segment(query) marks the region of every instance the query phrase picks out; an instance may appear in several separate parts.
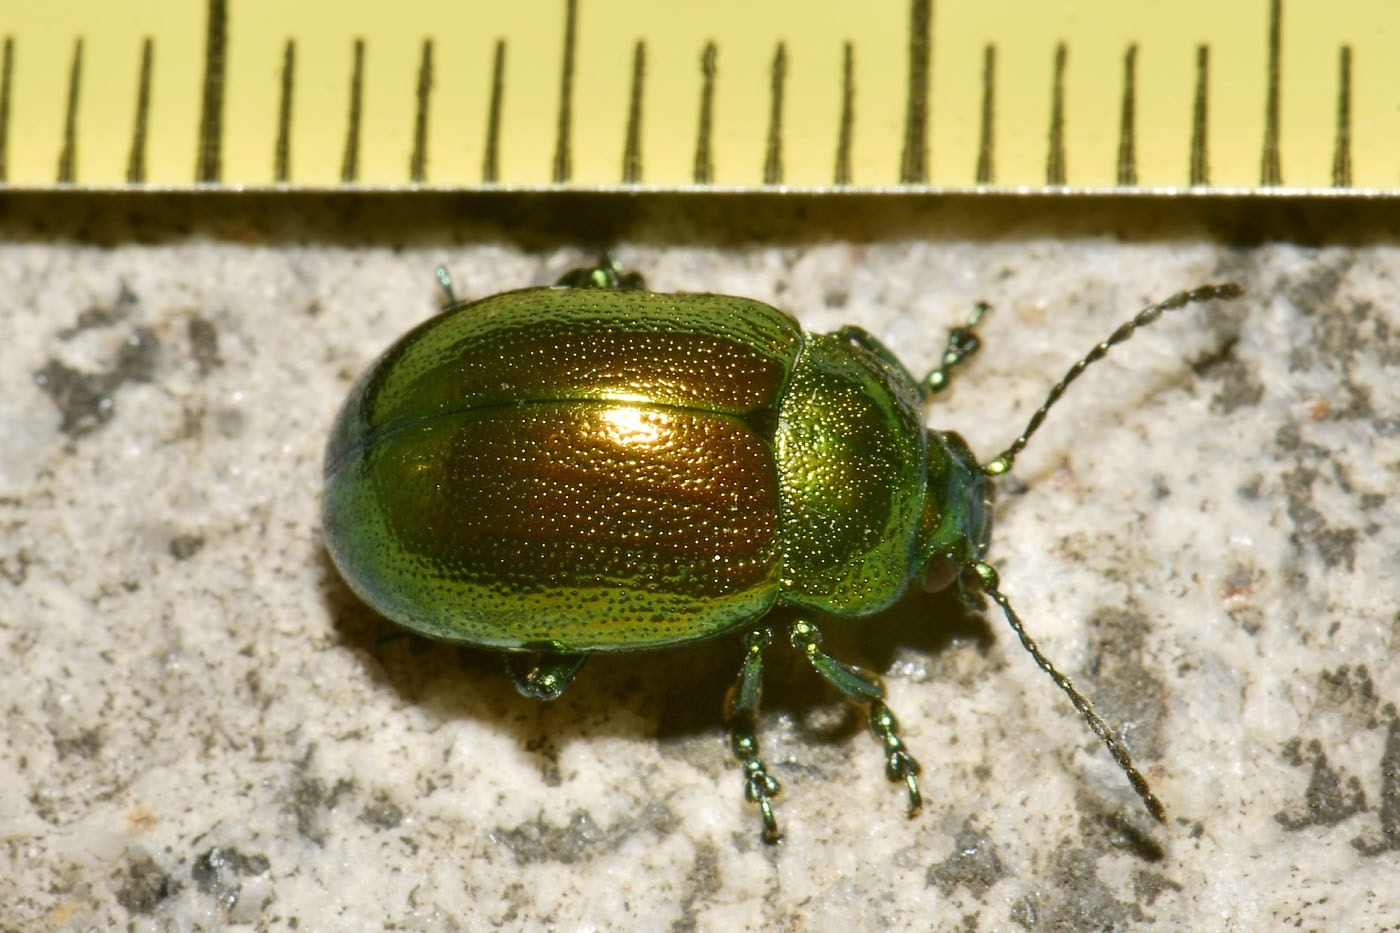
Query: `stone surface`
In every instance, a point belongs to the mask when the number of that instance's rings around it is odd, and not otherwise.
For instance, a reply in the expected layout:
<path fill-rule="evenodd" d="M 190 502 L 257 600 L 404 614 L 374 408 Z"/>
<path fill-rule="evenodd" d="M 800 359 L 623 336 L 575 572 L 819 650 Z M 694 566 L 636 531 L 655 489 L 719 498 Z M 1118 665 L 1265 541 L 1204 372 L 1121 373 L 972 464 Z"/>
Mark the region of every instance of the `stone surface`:
<path fill-rule="evenodd" d="M 1400 665 L 1400 595 L 1393 570 L 1400 547 L 1400 254 L 1379 208 L 1055 200 L 453 198 L 396 198 L 11 198 L 0 217 L 0 704 L 0 929 L 913 929 L 1382 929 L 1400 924 Z M 910 599 L 883 619 L 828 625 L 828 650 L 883 672 L 910 746 L 921 759 L 927 807 L 912 821 L 863 726 L 777 643 L 759 738 L 776 777 L 784 842 L 765 847 L 719 724 L 722 696 L 737 670 L 739 646 L 728 639 L 658 655 L 593 659 L 564 697 L 549 706 L 518 697 L 491 655 L 397 636 L 339 581 L 319 539 L 320 455 L 328 425 L 351 380 L 389 342 L 439 307 L 433 267 L 447 264 L 465 298 L 552 280 L 606 244 L 659 290 L 713 290 L 754 296 L 793 311 L 810 331 L 864 325 L 922 373 L 978 298 L 991 302 L 982 349 L 928 416 L 988 457 L 1014 437 L 1056 377 L 1142 304 L 1204 281 L 1239 280 L 1247 298 L 1173 313 L 1086 373 L 1001 485 L 992 559 L 1029 630 L 1122 734 L 1170 813 L 1166 827 L 1151 822 L 1108 756 L 995 614 L 966 613 L 952 596 Z"/>

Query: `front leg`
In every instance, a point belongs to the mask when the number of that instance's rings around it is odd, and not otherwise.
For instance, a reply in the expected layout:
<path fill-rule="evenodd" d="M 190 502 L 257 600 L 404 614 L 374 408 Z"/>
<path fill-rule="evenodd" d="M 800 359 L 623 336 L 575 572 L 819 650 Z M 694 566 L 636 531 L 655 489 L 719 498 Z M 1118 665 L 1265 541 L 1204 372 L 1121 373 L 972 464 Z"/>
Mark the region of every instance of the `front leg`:
<path fill-rule="evenodd" d="M 921 767 L 906 748 L 898 733 L 898 722 L 884 702 L 885 692 L 879 677 L 860 668 L 835 660 L 820 649 L 821 633 L 813 623 L 797 619 L 790 627 L 791 644 L 799 650 L 819 674 L 856 704 L 867 708 L 871 730 L 886 752 L 886 774 L 890 781 L 904 783 L 908 791 L 910 816 L 914 815 L 923 804 L 917 778 Z"/>
<path fill-rule="evenodd" d="M 978 301 L 967 321 L 963 326 L 950 329 L 948 343 L 937 367 L 922 380 L 921 384 L 926 396 L 930 398 L 946 389 L 950 383 L 952 371 L 980 348 L 981 342 L 974 329 L 982 317 L 991 307 L 986 303 Z"/>

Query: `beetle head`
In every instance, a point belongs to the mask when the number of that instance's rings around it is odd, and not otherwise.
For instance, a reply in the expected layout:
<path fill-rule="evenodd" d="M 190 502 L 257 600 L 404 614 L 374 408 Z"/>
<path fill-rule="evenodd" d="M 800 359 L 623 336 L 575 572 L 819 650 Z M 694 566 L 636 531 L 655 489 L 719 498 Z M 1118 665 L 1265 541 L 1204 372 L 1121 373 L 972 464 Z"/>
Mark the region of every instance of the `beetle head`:
<path fill-rule="evenodd" d="M 929 431 L 927 442 L 927 466 L 924 498 L 910 570 L 911 578 L 921 583 L 925 590 L 933 592 L 950 585 L 962 571 L 986 554 L 991 535 L 993 487 L 991 478 L 979 464 L 964 440 L 957 433 Z"/>

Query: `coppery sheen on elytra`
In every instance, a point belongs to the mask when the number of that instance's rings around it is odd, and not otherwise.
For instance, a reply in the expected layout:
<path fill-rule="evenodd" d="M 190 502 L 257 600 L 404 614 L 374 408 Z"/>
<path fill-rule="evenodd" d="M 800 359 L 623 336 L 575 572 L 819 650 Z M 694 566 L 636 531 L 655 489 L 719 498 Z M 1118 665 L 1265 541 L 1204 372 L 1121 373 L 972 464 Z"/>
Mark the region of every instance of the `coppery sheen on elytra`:
<path fill-rule="evenodd" d="M 796 322 L 775 308 L 745 299 L 593 289 L 540 288 L 491 296 L 428 321 L 395 345 L 362 377 L 341 412 L 328 447 L 325 516 L 332 553 L 356 591 L 380 612 L 430 635 L 484 646 L 585 651 L 634 649 L 703 638 L 763 613 L 778 600 L 780 572 L 780 475 L 772 451 L 781 398 L 804 339 Z"/>

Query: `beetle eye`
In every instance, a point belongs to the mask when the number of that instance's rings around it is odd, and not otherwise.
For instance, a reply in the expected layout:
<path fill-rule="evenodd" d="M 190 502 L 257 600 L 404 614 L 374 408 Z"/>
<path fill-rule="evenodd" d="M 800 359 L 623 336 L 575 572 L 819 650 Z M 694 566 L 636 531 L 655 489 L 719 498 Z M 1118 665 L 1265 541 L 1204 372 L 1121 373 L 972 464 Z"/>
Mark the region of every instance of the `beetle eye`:
<path fill-rule="evenodd" d="M 927 592 L 931 593 L 940 591 L 952 584 L 957 576 L 958 567 L 951 558 L 946 555 L 937 555 L 931 559 L 925 570 L 922 582 L 923 589 Z"/>

